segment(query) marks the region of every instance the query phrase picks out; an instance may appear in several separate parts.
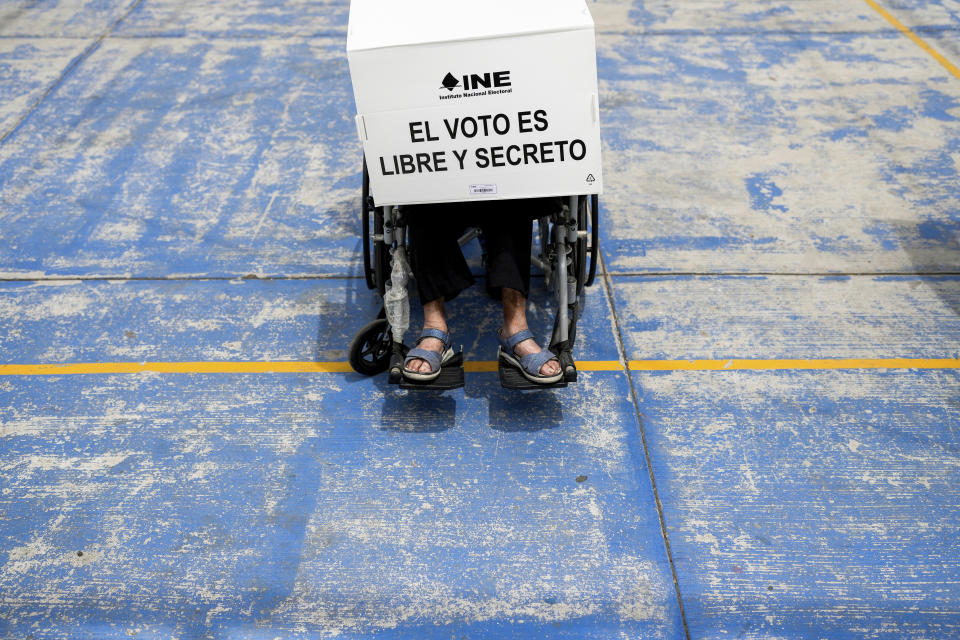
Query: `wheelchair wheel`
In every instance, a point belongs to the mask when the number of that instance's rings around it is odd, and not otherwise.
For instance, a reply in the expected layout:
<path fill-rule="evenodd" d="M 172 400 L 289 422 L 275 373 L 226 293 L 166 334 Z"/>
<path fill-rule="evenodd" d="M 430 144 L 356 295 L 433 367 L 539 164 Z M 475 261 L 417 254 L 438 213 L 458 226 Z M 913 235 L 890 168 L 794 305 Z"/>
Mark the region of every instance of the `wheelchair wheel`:
<path fill-rule="evenodd" d="M 599 196 L 595 194 L 590 197 L 590 264 L 585 286 L 592 286 L 595 280 L 599 254 L 599 217 L 598 213 L 599 205 Z"/>
<path fill-rule="evenodd" d="M 363 251 L 363 260 L 365 281 L 369 289 L 374 289 L 376 286 L 374 275 L 374 267 L 371 261 L 371 242 L 370 217 L 369 194 L 369 174 L 364 157 L 363 163 L 361 205 L 362 221 Z"/>
<path fill-rule="evenodd" d="M 382 233 L 383 217 L 381 210 L 373 206 L 370 190 L 369 172 L 364 158 L 361 206 L 362 218 L 363 255 L 364 276 L 368 289 L 378 289 L 379 293 L 383 295 L 387 278 L 386 271 L 390 266 L 389 249 L 383 241 L 374 241 L 372 237 Z M 371 212 L 373 212 L 373 223 L 371 228 Z"/>
<path fill-rule="evenodd" d="M 387 320 L 382 318 L 373 321 L 364 326 L 356 335 L 350 344 L 348 357 L 351 367 L 358 373 L 369 376 L 375 375 L 384 371 L 388 368 L 392 350 L 392 338 Z"/>
<path fill-rule="evenodd" d="M 543 263 L 545 282 L 548 289 L 551 285 L 552 265 L 549 254 L 551 247 L 551 223 L 549 218 L 543 217 L 538 220 L 539 238 L 539 258 Z"/>
<path fill-rule="evenodd" d="M 382 240 L 373 242 L 373 277 L 374 285 L 381 297 L 385 294 L 386 283 L 389 278 L 390 262 L 389 246 Z M 376 208 L 374 211 L 374 225 L 375 233 L 382 234 L 384 221 L 382 209 Z"/>
<path fill-rule="evenodd" d="M 577 296 L 581 294 L 586 283 L 587 263 L 587 241 L 586 237 L 579 237 L 576 242 L 574 250 L 574 272 L 576 276 L 577 288 Z M 578 199 L 577 218 L 577 228 L 581 231 L 586 231 L 587 227 L 587 210 L 589 202 L 589 196 L 580 195 Z"/>

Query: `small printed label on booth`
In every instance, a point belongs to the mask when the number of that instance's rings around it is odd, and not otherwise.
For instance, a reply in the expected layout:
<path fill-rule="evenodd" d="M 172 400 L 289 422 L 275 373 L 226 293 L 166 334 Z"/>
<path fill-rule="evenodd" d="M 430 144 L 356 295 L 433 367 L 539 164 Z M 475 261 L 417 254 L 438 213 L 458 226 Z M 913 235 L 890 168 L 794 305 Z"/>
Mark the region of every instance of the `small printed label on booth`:
<path fill-rule="evenodd" d="M 472 184 L 468 186 L 470 195 L 484 195 L 497 194 L 497 184 Z"/>

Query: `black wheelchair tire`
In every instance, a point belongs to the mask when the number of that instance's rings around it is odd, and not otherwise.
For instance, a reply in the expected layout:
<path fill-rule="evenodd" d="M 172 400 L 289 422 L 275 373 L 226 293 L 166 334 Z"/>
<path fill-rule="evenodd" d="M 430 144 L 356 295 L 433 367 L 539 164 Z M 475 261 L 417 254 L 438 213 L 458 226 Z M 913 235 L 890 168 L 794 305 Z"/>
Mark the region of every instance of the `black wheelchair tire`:
<path fill-rule="evenodd" d="M 390 259 L 389 248 L 386 243 L 381 240 L 373 243 L 374 256 L 373 269 L 374 272 L 373 277 L 376 289 L 381 297 L 385 294 L 386 283 L 389 278 L 388 272 L 390 265 Z M 374 211 L 374 234 L 382 234 L 384 221 L 382 209 L 376 208 Z"/>
<path fill-rule="evenodd" d="M 362 375 L 371 376 L 381 373 L 388 368 L 392 350 L 392 338 L 387 320 L 381 318 L 373 321 L 361 328 L 350 344 L 348 358 L 352 369 Z"/>
<path fill-rule="evenodd" d="M 579 296 L 587 282 L 587 241 L 586 237 L 578 237 L 575 244 L 574 263 L 577 286 L 577 295 Z M 584 232 L 587 230 L 587 213 L 590 196 L 580 196 L 578 199 L 577 222 L 577 227 L 579 231 Z"/>
<path fill-rule="evenodd" d="M 591 286 L 594 284 L 599 258 L 599 195 L 593 194 L 590 198 L 590 235 L 591 239 L 590 246 L 590 264 L 585 286 Z"/>
<path fill-rule="evenodd" d="M 376 283 L 374 269 L 371 258 L 371 241 L 369 195 L 369 175 L 366 163 L 364 157 L 363 164 L 361 205 L 362 219 L 363 254 L 364 277 L 368 289 L 372 289 L 376 288 Z"/>

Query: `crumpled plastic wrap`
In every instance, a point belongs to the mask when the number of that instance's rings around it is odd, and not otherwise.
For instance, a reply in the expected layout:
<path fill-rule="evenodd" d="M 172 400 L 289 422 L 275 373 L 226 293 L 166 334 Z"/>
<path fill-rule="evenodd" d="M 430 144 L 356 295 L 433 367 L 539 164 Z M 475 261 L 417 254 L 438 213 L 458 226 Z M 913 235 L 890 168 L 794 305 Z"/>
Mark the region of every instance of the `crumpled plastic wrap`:
<path fill-rule="evenodd" d="M 407 287 L 410 271 L 405 251 L 401 246 L 391 250 L 392 256 L 392 266 L 390 278 L 387 282 L 383 299 L 386 317 L 391 328 L 394 342 L 402 343 L 410 323 L 410 308 Z"/>

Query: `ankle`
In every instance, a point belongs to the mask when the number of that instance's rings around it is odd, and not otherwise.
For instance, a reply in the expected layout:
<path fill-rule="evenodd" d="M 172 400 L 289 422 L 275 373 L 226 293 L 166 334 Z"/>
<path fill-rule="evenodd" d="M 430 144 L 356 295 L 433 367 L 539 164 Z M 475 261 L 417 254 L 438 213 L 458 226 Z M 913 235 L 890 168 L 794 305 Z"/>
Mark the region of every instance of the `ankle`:
<path fill-rule="evenodd" d="M 447 334 L 448 330 L 448 326 L 444 320 L 431 320 L 429 321 L 425 321 L 423 327 L 425 329 L 433 329 L 442 331 Z"/>
<path fill-rule="evenodd" d="M 525 319 L 522 319 L 518 321 L 505 321 L 502 330 L 504 337 L 508 337 L 514 335 L 519 332 L 530 329 Z"/>

